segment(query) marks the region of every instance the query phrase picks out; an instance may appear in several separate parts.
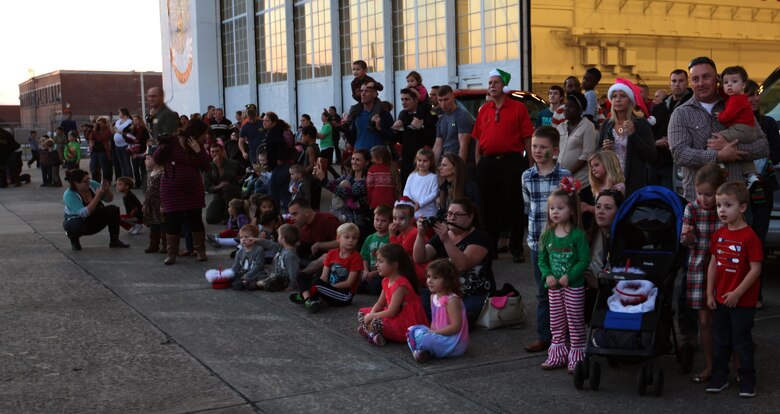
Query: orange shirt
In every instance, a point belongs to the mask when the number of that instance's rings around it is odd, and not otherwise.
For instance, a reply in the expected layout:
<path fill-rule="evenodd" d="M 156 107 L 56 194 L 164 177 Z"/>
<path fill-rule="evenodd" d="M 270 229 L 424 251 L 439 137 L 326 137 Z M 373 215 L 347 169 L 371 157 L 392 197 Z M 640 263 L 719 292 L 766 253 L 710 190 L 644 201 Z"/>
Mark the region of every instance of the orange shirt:
<path fill-rule="evenodd" d="M 479 148 L 482 155 L 496 155 L 510 153 L 522 153 L 525 149 L 523 139 L 533 136 L 533 128 L 528 111 L 524 104 L 507 96 L 498 111 L 494 102 L 487 103 L 480 109 L 472 131 L 472 136 L 479 141 Z"/>

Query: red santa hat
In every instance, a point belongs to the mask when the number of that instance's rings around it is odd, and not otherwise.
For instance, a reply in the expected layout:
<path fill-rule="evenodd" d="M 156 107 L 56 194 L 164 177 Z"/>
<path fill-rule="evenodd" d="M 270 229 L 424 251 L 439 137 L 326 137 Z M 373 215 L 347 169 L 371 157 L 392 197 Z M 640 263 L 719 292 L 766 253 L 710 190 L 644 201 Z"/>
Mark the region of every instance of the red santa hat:
<path fill-rule="evenodd" d="M 655 125 L 656 119 L 650 115 L 649 111 L 644 101 L 641 97 L 640 91 L 638 87 L 627 79 L 621 78 L 617 78 L 616 83 L 609 88 L 607 95 L 611 103 L 613 94 L 615 91 L 623 91 L 633 103 L 635 107 L 638 107 L 642 112 L 650 125 Z"/>

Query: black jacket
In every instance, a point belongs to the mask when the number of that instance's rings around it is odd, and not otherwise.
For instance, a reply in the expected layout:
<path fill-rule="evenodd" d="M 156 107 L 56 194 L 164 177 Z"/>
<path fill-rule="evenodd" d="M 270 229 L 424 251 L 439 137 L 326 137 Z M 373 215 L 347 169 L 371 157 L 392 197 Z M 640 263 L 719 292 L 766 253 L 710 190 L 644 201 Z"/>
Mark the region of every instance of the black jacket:
<path fill-rule="evenodd" d="M 625 178 L 625 185 L 626 189 L 625 194 L 626 198 L 630 196 L 633 192 L 648 185 L 648 166 L 656 161 L 657 153 L 650 124 L 644 119 L 638 119 L 635 124 L 635 132 L 628 137 L 624 174 Z M 614 123 L 610 120 L 606 120 L 603 124 L 599 132 L 599 137 L 597 145 L 599 149 L 603 147 L 603 142 L 605 138 L 613 140 L 612 131 Z"/>
<path fill-rule="evenodd" d="M 682 99 L 675 101 L 671 95 L 662 103 L 654 106 L 652 113 L 653 117 L 656 119 L 656 123 L 653 127 L 653 135 L 656 140 L 668 135 L 668 127 L 671 115 L 674 109 L 691 98 L 693 94 L 690 87 Z M 658 156 L 654 165 L 661 166 L 673 166 L 673 161 L 669 148 L 657 148 Z"/>

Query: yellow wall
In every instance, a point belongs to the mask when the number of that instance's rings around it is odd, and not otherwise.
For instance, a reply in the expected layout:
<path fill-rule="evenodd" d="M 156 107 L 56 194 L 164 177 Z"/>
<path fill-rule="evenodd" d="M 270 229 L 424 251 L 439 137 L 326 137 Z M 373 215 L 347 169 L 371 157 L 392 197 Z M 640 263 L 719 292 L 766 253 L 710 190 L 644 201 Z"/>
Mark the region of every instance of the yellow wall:
<path fill-rule="evenodd" d="M 743 65 L 752 78 L 760 82 L 780 64 L 780 0 L 685 0 L 681 1 L 621 0 L 532 0 L 531 5 L 533 81 L 535 91 L 545 96 L 547 88 L 553 84 L 561 84 L 568 75 L 581 76 L 586 68 L 585 61 L 595 62 L 604 75 L 598 92 L 605 93 L 616 77 L 624 77 L 648 84 L 653 92 L 659 88 L 668 88 L 668 75 L 675 68 L 687 69 L 687 62 L 698 56 L 709 56 L 717 63 L 719 70 L 732 65 Z"/>

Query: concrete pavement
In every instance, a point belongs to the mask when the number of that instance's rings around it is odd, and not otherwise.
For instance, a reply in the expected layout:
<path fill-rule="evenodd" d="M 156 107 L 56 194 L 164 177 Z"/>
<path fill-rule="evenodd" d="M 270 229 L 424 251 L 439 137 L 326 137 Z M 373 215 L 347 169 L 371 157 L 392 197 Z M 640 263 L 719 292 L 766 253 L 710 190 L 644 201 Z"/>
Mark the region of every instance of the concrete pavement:
<path fill-rule="evenodd" d="M 754 334 L 757 344 L 758 396 L 751 400 L 739 399 L 736 383 L 720 395 L 706 395 L 702 385 L 692 383 L 688 375 L 681 375 L 673 357 L 661 357 L 657 364 L 665 369 L 666 383 L 663 397 L 638 397 L 635 386 L 636 366 L 607 367 L 604 362 L 600 391 L 576 391 L 565 371 L 541 371 L 544 355 L 524 353 L 522 346 L 534 339 L 533 321 L 524 328 L 472 332 L 471 346 L 464 357 L 417 364 L 403 344 L 373 347 L 355 332 L 357 306 L 370 306 L 376 298 L 362 295 L 351 308 L 328 308 L 313 316 L 289 301 L 285 293 L 213 291 L 202 275 L 207 268 L 230 264 L 229 249 L 209 250 L 209 262 L 199 263 L 192 258 L 180 258 L 175 266 L 162 266 L 163 254 L 144 254 L 148 233 L 136 236 L 121 235 L 131 249 L 108 249 L 108 232 L 82 238 L 83 251 L 72 252 L 61 226 L 62 216 L 61 189 L 39 188 L 40 173 L 33 171 L 33 183 L 20 188 L 0 189 L 0 250 L 2 285 L 0 292 L 0 412 L 17 413 L 40 412 L 203 412 L 238 413 L 435 411 L 440 412 L 661 412 L 778 412 L 780 396 L 777 350 L 780 344 L 780 284 L 771 272 L 765 293 L 768 309 L 758 313 Z M 516 265 L 505 254 L 494 266 L 499 285 L 508 281 L 520 289 L 531 314 L 535 304 L 529 263 Z M 701 366 L 701 356 L 697 354 L 696 370 Z M 777 260 L 770 264 L 777 275 Z"/>

